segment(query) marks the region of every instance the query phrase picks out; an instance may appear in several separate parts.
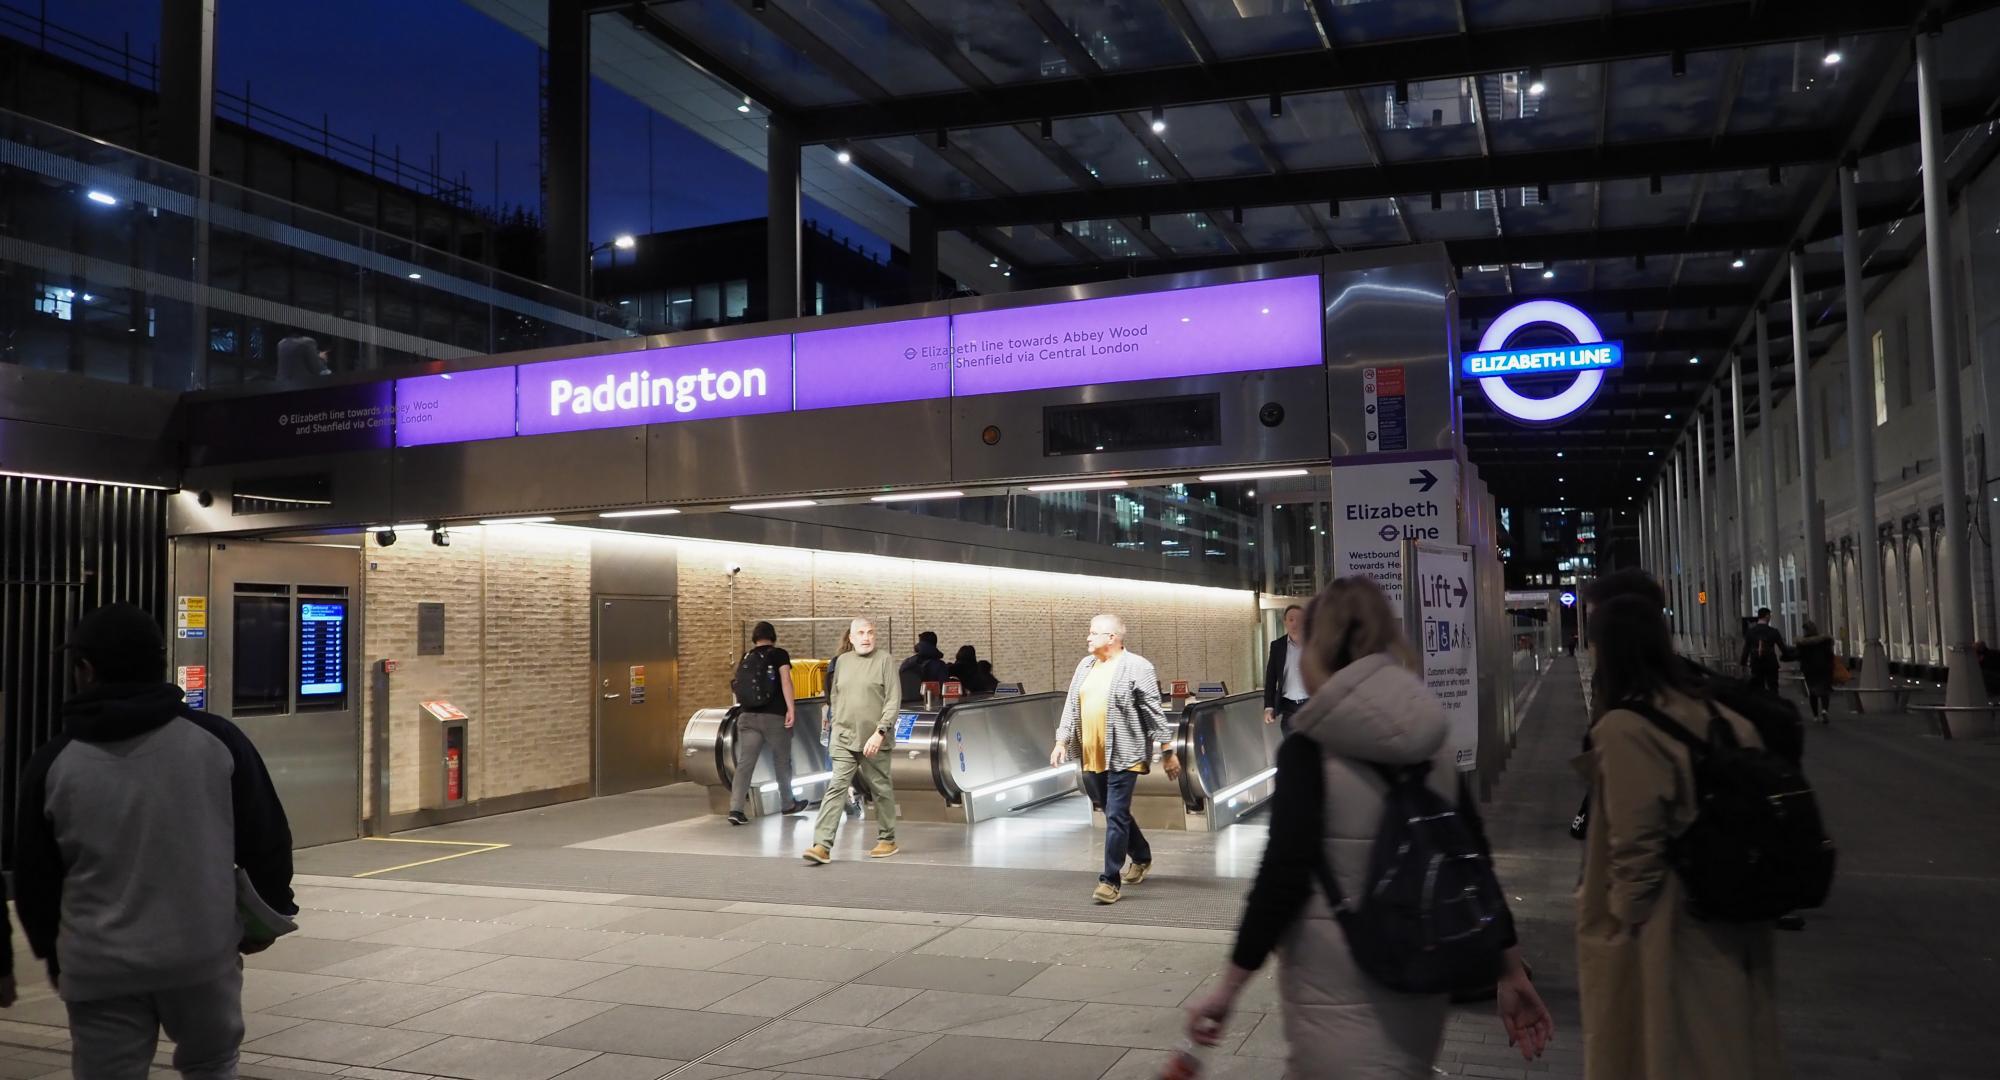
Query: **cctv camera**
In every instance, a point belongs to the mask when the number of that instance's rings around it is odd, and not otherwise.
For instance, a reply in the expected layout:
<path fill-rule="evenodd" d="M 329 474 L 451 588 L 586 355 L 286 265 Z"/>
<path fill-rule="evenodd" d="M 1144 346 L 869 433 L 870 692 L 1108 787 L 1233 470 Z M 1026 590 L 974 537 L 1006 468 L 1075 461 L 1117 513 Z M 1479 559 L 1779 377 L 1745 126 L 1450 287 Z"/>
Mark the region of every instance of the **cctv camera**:
<path fill-rule="evenodd" d="M 384 547 L 391 546 L 397 542 L 397 533 L 393 528 L 376 530 L 374 535 L 378 545 Z"/>
<path fill-rule="evenodd" d="M 448 531 L 442 527 L 437 527 L 432 532 L 431 539 L 433 544 L 440 547 L 448 547 L 450 543 L 450 539 Z"/>
<path fill-rule="evenodd" d="M 733 577 L 741 573 L 743 568 L 740 564 L 730 563 L 725 567 L 726 574 Z"/>

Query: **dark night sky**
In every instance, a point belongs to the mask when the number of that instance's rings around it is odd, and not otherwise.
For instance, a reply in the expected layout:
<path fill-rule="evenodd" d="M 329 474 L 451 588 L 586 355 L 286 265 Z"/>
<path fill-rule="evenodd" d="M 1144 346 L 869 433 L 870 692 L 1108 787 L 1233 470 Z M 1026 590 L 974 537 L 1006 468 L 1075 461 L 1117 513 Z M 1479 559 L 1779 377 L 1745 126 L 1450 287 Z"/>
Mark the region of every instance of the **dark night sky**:
<path fill-rule="evenodd" d="M 535 204 L 537 196 L 536 47 L 527 39 L 457 0 L 221 0 L 217 18 L 217 88 L 250 95 L 254 102 L 315 123 L 326 113 L 334 132 L 365 144 L 373 134 L 384 150 L 399 145 L 405 159 L 427 163 L 441 138 L 444 175 L 465 177 L 479 203 Z M 592 81 L 591 238 L 602 241 L 620 232 L 642 233 L 765 216 L 764 173 L 599 81 Z M 51 7 L 51 22 L 115 46 L 129 33 L 134 52 L 148 55 L 158 41 L 159 0 L 67 0 Z M 882 253 L 887 247 L 857 226 L 815 203 L 806 213 Z M 652 190 L 648 199 L 648 117 L 652 127 Z"/>

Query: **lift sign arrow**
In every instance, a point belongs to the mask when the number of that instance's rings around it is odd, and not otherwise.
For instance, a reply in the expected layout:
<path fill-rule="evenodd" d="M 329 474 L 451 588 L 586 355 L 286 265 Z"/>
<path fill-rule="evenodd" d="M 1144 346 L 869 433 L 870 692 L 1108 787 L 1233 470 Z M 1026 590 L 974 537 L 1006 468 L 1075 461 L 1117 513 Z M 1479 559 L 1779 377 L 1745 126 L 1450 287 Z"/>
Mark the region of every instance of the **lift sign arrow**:
<path fill-rule="evenodd" d="M 1466 582 L 1462 576 L 1457 578 L 1457 586 L 1453 593 L 1459 607 L 1466 607 L 1466 598 L 1469 591 Z"/>
<path fill-rule="evenodd" d="M 1427 468 L 1420 468 L 1418 476 L 1410 477 L 1407 482 L 1412 485 L 1419 485 L 1419 493 L 1427 493 L 1435 486 L 1438 477 Z"/>

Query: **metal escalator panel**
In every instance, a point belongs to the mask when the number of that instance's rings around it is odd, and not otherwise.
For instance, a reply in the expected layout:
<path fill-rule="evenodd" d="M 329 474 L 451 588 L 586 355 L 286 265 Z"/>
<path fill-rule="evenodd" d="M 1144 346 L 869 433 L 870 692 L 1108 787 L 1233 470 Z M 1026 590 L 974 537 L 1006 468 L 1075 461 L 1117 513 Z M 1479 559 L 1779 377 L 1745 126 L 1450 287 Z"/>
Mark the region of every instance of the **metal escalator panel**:
<path fill-rule="evenodd" d="M 717 813 L 726 812 L 735 773 L 734 722 L 728 709 L 706 709 L 697 711 L 688 722 L 683 736 L 682 765 L 690 780 L 709 789 L 711 808 Z M 826 705 L 825 698 L 807 698 L 796 701 L 791 743 L 794 797 L 809 802 L 820 800 L 831 769 L 822 731 Z M 761 815 L 777 812 L 781 807 L 772 762 L 761 754 L 752 775 L 753 785 L 752 813 Z"/>
<path fill-rule="evenodd" d="M 938 789 L 948 802 L 961 806 L 968 824 L 1005 816 L 1080 790 L 1077 762 L 1051 767 L 1048 762 L 1065 695 L 1044 692 L 1036 695 L 983 697 L 950 705 L 937 717 L 935 766 Z"/>
<path fill-rule="evenodd" d="M 1205 810 L 1211 831 L 1231 826 L 1257 810 L 1272 796 L 1275 786 L 1275 758 L 1281 735 L 1278 725 L 1263 722 L 1262 692 L 1250 692 L 1190 703 L 1184 713 L 1191 753 L 1190 763 L 1183 780 L 1190 810 Z"/>

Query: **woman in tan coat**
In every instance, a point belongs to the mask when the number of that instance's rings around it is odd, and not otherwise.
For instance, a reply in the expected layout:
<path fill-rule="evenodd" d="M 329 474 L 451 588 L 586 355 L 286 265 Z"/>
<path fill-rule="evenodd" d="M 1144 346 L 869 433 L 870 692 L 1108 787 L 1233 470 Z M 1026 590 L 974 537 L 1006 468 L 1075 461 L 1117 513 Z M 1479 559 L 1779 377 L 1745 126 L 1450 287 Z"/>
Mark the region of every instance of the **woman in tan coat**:
<path fill-rule="evenodd" d="M 1699 736 L 1707 732 L 1713 714 L 1727 721 L 1743 745 L 1762 744 L 1753 724 L 1708 702 L 1674 653 L 1657 586 L 1646 578 L 1638 589 L 1591 597 L 1589 620 L 1593 708 L 1598 711 L 1577 767 L 1590 783 L 1591 798 L 1577 908 L 1580 990 L 1587 1080 L 1779 1080 L 1788 1075 L 1776 1011 L 1773 931 L 1771 925 L 1703 922 L 1687 913 L 1681 883 L 1669 864 L 1668 842 L 1689 828 L 1696 816 L 1694 780 L 1688 752 L 1681 743 L 1620 702 L 1645 700 Z"/>

